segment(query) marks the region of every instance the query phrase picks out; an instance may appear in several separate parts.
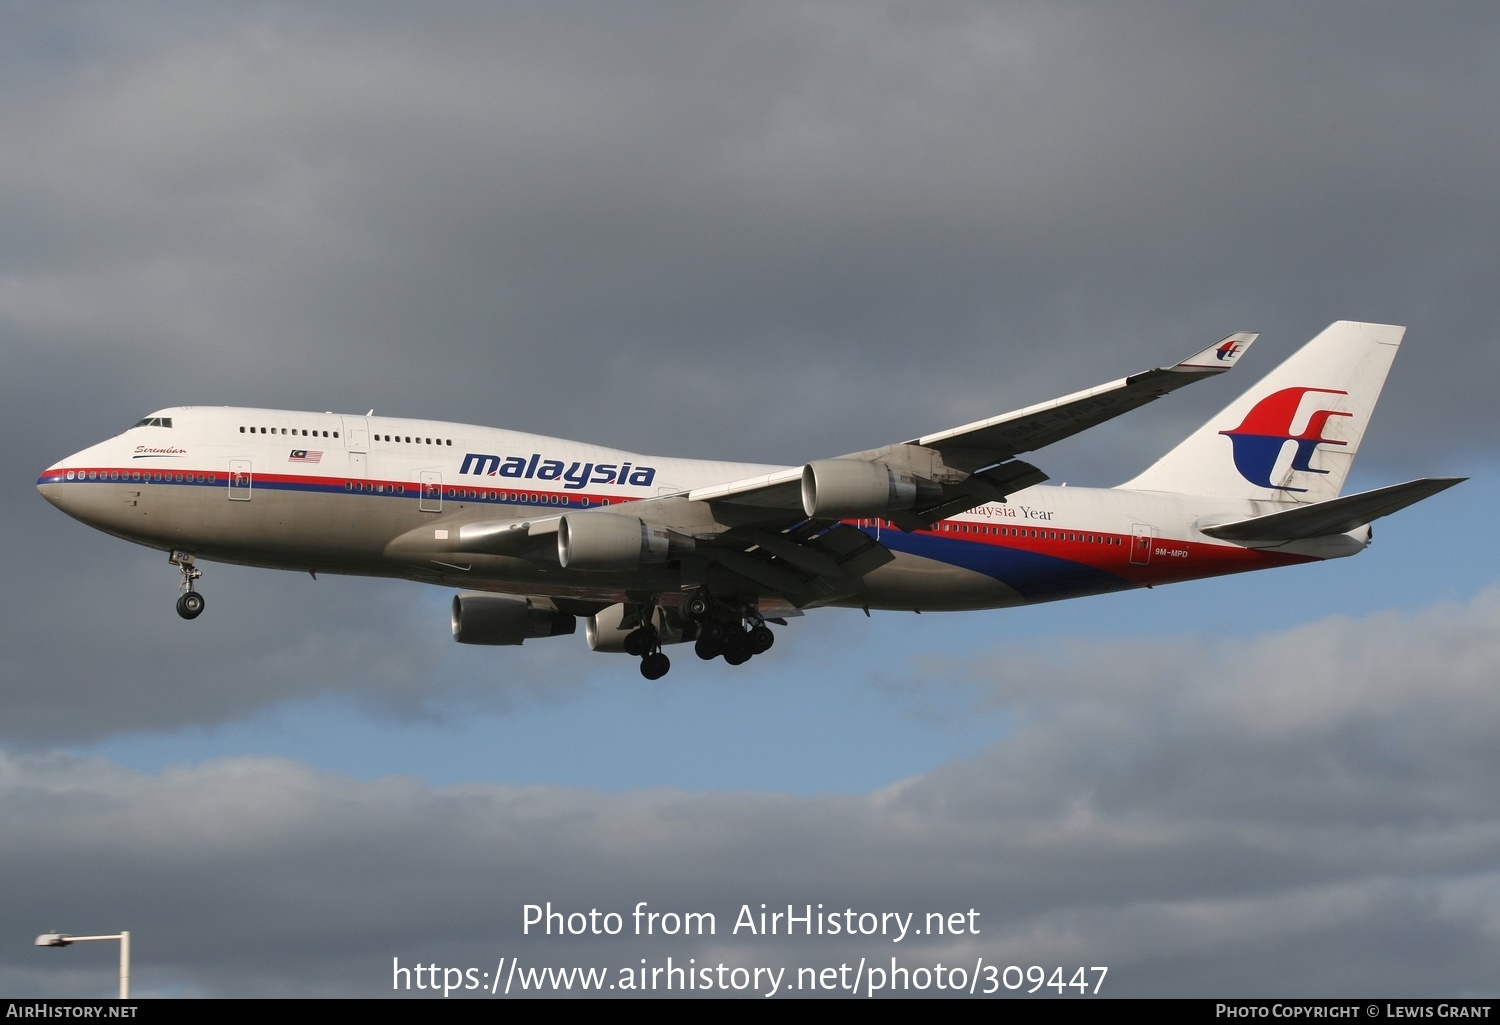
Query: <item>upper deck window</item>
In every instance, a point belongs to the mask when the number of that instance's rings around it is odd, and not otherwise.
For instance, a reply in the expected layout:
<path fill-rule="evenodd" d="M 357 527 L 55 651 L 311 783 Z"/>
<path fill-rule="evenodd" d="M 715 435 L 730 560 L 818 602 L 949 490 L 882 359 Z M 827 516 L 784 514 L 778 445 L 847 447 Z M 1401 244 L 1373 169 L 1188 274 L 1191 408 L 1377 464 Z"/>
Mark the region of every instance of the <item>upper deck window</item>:
<path fill-rule="evenodd" d="M 173 425 L 171 417 L 152 416 L 144 418 L 140 421 L 133 425 L 132 429 L 140 427 L 146 427 L 151 426 L 158 427 L 171 428 Z"/>

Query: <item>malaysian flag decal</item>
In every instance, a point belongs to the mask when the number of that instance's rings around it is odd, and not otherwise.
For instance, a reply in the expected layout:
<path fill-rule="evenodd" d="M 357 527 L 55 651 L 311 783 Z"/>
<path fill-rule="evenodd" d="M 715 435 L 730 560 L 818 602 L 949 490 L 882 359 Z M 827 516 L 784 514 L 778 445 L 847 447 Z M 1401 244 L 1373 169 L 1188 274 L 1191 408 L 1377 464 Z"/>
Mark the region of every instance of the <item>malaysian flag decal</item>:
<path fill-rule="evenodd" d="M 291 451 L 289 458 L 289 462 L 312 463 L 316 464 L 320 462 L 323 455 L 322 450 L 312 450 L 296 449 Z"/>

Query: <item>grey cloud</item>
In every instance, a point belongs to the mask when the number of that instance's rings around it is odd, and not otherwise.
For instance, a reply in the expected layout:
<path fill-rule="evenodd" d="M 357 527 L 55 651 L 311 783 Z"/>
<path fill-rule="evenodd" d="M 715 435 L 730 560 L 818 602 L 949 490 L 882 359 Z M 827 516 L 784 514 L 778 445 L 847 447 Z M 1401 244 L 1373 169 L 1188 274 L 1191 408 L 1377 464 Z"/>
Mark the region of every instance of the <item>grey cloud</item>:
<path fill-rule="evenodd" d="M 1488 172 L 1495 162 L 1482 39 L 1494 18 L 1476 13 L 1441 29 L 1417 15 L 1351 19 L 1290 9 L 1241 17 L 1166 6 L 1121 12 L 957 5 L 922 9 L 810 5 L 773 12 L 644 8 L 637 17 L 586 4 L 552 10 L 457 8 L 429 21 L 389 12 L 249 8 L 149 42 L 121 43 L 123 56 L 42 95 L 21 90 L 0 108 L 16 146 L 5 167 L 10 218 L 50 256 L 11 264 L 0 315 L 25 336 L 65 350 L 117 343 L 159 351 L 173 367 L 164 387 L 268 404 L 397 403 L 656 449 L 751 458 L 803 459 L 809 436 L 827 437 L 836 452 L 1085 385 L 1067 363 L 1109 354 L 1106 375 L 1169 358 L 1208 335 L 1247 326 L 1270 329 L 1283 351 L 1338 316 L 1417 322 L 1435 363 L 1489 366 L 1480 306 L 1462 293 L 1488 273 Z M 749 445 L 734 426 L 779 411 Z M 592 398 L 586 403 L 539 402 L 537 392 Z M 641 412 L 640 395 L 675 397 Z"/>
<path fill-rule="evenodd" d="M 1045 688 L 997 682 L 994 697 L 1012 707 L 1018 726 L 985 753 L 864 797 L 823 797 L 647 791 L 623 794 L 482 784 L 437 789 L 400 777 L 360 783 L 274 759 L 234 759 L 147 775 L 65 756 L 6 756 L 0 764 L 0 809 L 28 826 L 0 854 L 7 877 L 34 881 L 3 899 L 7 922 L 120 921 L 134 930 L 142 990 L 183 986 L 211 994 L 385 994 L 391 959 L 488 966 L 502 953 L 538 963 L 633 965 L 642 957 L 821 966 L 866 955 L 912 962 L 1109 964 L 1111 995 L 1489 994 L 1495 946 L 1495 868 L 1500 832 L 1489 686 L 1500 665 L 1500 598 L 1492 590 L 1463 605 L 1435 607 L 1405 621 L 1377 615 L 1192 650 L 1157 673 L 1107 671 L 1135 658 L 1131 643 L 1097 644 L 1054 663 Z M 740 904 L 885 910 L 982 911 L 977 937 L 915 937 L 900 946 L 864 939 L 730 935 Z M 712 939 L 521 937 L 521 905 L 550 901 L 562 909 L 715 911 L 721 927 Z M 72 970 L 3 954 L 0 975 L 52 993 L 77 982 Z M 1330 646 L 1363 652 L 1328 679 L 1318 660 Z"/>
<path fill-rule="evenodd" d="M 309 692 L 361 693 L 395 715 L 430 715 L 424 669 L 473 666 L 443 636 L 440 603 L 417 588 L 210 568 L 211 613 L 184 642 L 168 609 L 174 580 L 164 562 L 62 520 L 30 487 L 38 470 L 160 406 L 194 402 L 381 411 L 511 426 L 649 451 L 788 462 L 867 447 L 1028 403 L 1174 358 L 1232 329 L 1266 331 L 1247 376 L 1342 316 L 1413 326 L 1362 455 L 1362 471 L 1388 479 L 1462 469 L 1494 439 L 1495 13 L 1489 4 L 1376 12 L 1365 5 L 1059 7 L 1055 5 L 539 6 L 158 5 L 12 8 L 0 37 L 0 329 L 1 527 L 11 540 L 5 642 L 5 877 L 31 881 L 5 894 L 3 920 L 35 928 L 136 928 L 143 986 L 204 993 L 382 993 L 390 957 L 485 964 L 502 949 L 576 961 L 576 945 L 516 944 L 516 909 L 525 900 L 721 909 L 760 899 L 923 909 L 983 905 L 990 931 L 944 955 L 1111 963 L 1115 993 L 1465 992 L 1487 984 L 1494 962 L 1493 595 L 1416 619 L 1333 622 L 1239 646 L 1198 641 L 1034 652 L 1032 670 L 991 681 L 1017 731 L 982 755 L 865 799 L 352 783 L 287 763 L 246 759 L 138 776 L 111 765 L 16 753 L 59 739 L 224 721 Z M 1135 472 L 1229 398 L 1232 386 L 1206 385 L 1044 456 L 1055 478 L 1106 484 Z M 545 701 L 561 650 L 527 645 L 477 702 Z M 0 954 L 6 991 L 77 993 L 86 975 L 57 953 Z M 740 942 L 630 946 L 631 958 L 690 950 L 821 963 L 856 947 Z"/>
<path fill-rule="evenodd" d="M 106 687 L 65 735 L 162 723 L 210 721 L 304 691 L 302 676 L 416 705 L 401 675 L 444 655 L 427 599 L 358 582 L 302 587 L 227 570 L 188 652 L 151 610 L 171 572 L 57 517 L 26 484 L 46 464 L 169 404 L 228 403 L 445 416 L 670 453 L 792 462 L 862 448 L 1008 409 L 1174 358 L 1232 328 L 1268 331 L 1242 374 L 1255 374 L 1336 316 L 1410 321 L 1414 328 L 1366 444 L 1361 467 L 1382 478 L 1457 470 L 1493 436 L 1488 282 L 1494 280 L 1490 189 L 1493 14 L 1480 7 L 1437 21 L 1416 12 L 1350 18 L 1293 7 L 1249 15 L 1165 6 L 1122 12 L 1044 7 L 804 5 L 785 9 L 453 6 L 422 18 L 397 7 L 249 5 L 204 13 L 169 3 L 86 19 L 28 11 L 15 33 L 52 60 L 18 62 L 0 82 L 0 125 L 13 142 L 0 165 L 0 340 L 6 348 L 4 530 L 28 541 L 11 565 L 25 595 L 5 628 L 17 654 L 11 729 L 35 738 L 59 736 L 58 715 Z M 1234 392 L 1215 382 L 1038 456 L 1055 479 L 1108 484 L 1140 469 Z M 130 581 L 119 590 L 82 593 L 91 572 Z M 522 665 L 547 665 L 553 654 L 527 647 Z M 207 652 L 250 651 L 237 669 Z"/>

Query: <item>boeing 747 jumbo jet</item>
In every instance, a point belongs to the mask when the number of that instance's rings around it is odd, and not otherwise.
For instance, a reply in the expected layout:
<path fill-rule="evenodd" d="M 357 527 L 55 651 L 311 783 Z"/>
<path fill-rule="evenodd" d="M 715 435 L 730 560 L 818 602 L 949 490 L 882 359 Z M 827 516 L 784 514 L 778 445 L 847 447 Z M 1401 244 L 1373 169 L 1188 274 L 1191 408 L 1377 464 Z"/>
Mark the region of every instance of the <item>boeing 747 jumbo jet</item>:
<path fill-rule="evenodd" d="M 1459 483 L 1464 478 L 1425 478 L 1344 497 L 1339 495 L 1405 328 L 1338 321 L 1143 473 L 1113 488 L 1041 487 L 1045 473 L 1016 457 L 1062 440 L 1188 384 L 1232 369 L 1257 336 L 1238 332 L 1180 362 L 1000 416 L 867 451 L 786 467 L 655 457 L 506 430 L 422 420 L 246 408 L 178 407 L 153 412 L 120 435 L 67 458 L 42 473 L 37 488 L 48 501 L 91 527 L 166 552 L 182 576 L 177 613 L 192 620 L 204 610 L 199 559 L 304 571 L 396 577 L 462 589 L 451 601 L 452 636 L 461 643 L 504 645 L 574 632 L 582 616 L 590 649 L 636 655 L 645 678 L 659 679 L 670 667 L 662 646 L 693 640 L 697 656 L 738 665 L 772 647 L 772 624 L 820 605 L 919 612 L 1007 607 L 1353 555 L 1370 544 L 1371 522 Z"/>

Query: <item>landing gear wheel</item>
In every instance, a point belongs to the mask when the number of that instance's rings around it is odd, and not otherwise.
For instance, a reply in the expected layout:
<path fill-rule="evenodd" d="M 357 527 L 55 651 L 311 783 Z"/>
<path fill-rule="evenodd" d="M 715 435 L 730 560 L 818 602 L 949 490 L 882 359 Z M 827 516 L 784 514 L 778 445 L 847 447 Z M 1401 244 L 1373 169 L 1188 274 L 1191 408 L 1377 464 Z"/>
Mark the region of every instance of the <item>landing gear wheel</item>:
<path fill-rule="evenodd" d="M 762 623 L 750 630 L 748 634 L 748 641 L 749 647 L 753 654 L 760 654 L 770 649 L 774 643 L 775 637 L 771 630 Z"/>
<path fill-rule="evenodd" d="M 697 639 L 694 649 L 699 659 L 710 660 L 716 658 L 723 653 L 723 646 L 720 640 L 704 636 Z"/>
<path fill-rule="evenodd" d="M 666 675 L 670 668 L 670 661 L 664 653 L 658 651 L 646 655 L 642 658 L 640 669 L 642 676 L 648 680 L 656 680 Z"/>
<path fill-rule="evenodd" d="M 176 610 L 183 619 L 190 620 L 197 618 L 202 612 L 205 604 L 203 596 L 197 592 L 186 592 L 180 596 L 176 604 Z"/>
<path fill-rule="evenodd" d="M 685 609 L 687 616 L 692 619 L 700 619 L 707 615 L 712 606 L 710 599 L 701 594 L 696 594 L 686 602 Z"/>
<path fill-rule="evenodd" d="M 655 637 L 653 632 L 645 628 L 637 628 L 626 635 L 623 644 L 625 652 L 635 656 L 646 656 L 654 646 Z"/>
<path fill-rule="evenodd" d="M 727 635 L 724 642 L 723 651 L 724 660 L 731 665 L 740 665 L 749 660 L 753 653 L 749 641 L 748 635 L 742 631 L 734 631 Z"/>

